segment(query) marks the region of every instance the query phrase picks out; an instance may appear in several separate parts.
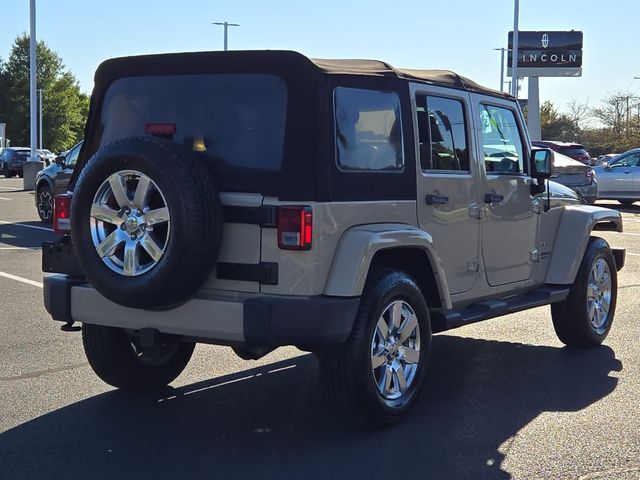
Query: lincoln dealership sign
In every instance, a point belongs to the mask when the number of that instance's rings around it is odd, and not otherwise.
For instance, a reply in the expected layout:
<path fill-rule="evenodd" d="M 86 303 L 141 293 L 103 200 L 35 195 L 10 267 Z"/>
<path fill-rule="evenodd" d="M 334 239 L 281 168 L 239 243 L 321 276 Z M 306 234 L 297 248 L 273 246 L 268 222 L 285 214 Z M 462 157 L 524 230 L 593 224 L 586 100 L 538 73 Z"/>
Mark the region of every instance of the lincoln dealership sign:
<path fill-rule="evenodd" d="M 581 76 L 582 58 L 583 33 L 578 31 L 518 31 L 518 75 L 531 77 L 560 76 Z M 508 60 L 508 74 L 511 76 L 513 36 L 513 32 L 509 32 L 508 40 L 509 53 Z"/>

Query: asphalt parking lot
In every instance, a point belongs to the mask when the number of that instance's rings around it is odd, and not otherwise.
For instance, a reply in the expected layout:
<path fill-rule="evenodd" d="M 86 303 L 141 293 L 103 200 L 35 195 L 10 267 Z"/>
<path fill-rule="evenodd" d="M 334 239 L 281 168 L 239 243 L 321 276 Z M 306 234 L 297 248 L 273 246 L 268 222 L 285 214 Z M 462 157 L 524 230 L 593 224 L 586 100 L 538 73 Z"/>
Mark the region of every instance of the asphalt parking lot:
<path fill-rule="evenodd" d="M 426 389 L 407 422 L 385 431 L 358 431 L 335 416 L 317 380 L 315 357 L 291 348 L 277 350 L 259 361 L 241 361 L 226 347 L 199 345 L 188 368 L 163 395 L 128 396 L 112 389 L 94 375 L 84 357 L 79 333 L 65 333 L 47 316 L 42 303 L 40 244 L 55 235 L 37 220 L 32 193 L 21 191 L 22 180 L 1 178 L 0 185 L 0 479 L 12 478 L 331 478 L 482 479 L 486 478 L 613 479 L 640 479 L 640 321 L 640 204 L 624 210 L 625 234 L 602 233 L 611 244 L 627 248 L 627 263 L 620 275 L 617 313 L 611 333 L 603 347 L 588 351 L 569 351 L 556 339 L 547 306 L 435 336 Z M 601 204 L 619 208 L 614 202 Z"/>

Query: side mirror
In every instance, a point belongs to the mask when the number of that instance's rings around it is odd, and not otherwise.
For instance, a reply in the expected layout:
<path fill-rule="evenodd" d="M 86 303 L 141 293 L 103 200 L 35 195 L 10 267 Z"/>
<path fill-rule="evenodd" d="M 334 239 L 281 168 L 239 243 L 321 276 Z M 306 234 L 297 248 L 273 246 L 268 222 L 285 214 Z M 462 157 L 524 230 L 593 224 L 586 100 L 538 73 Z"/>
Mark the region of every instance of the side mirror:
<path fill-rule="evenodd" d="M 533 148 L 531 154 L 532 177 L 538 180 L 545 180 L 551 177 L 554 167 L 554 154 L 552 150 L 548 149 L 539 149 Z"/>
<path fill-rule="evenodd" d="M 65 157 L 63 156 L 57 156 L 54 161 L 55 161 L 56 164 L 62 166 L 65 164 Z"/>

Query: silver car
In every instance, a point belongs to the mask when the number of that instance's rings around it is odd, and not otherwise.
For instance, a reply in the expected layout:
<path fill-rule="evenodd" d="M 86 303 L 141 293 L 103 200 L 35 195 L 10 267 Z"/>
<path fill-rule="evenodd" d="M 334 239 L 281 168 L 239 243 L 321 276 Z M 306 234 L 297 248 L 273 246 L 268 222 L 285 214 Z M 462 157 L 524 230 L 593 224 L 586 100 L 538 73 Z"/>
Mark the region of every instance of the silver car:
<path fill-rule="evenodd" d="M 617 200 L 623 205 L 628 206 L 640 199 L 640 147 L 626 152 L 618 156 L 608 164 L 594 167 L 599 185 L 598 199 L 606 199 Z"/>

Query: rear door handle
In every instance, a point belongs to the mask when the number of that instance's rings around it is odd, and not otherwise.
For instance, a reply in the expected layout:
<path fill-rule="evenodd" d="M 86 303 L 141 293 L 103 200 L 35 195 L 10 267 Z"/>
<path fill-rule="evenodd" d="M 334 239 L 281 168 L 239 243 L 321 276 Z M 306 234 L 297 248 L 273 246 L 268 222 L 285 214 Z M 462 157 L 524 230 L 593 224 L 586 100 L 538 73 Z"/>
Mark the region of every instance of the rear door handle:
<path fill-rule="evenodd" d="M 449 197 L 445 195 L 429 194 L 428 193 L 425 197 L 425 203 L 428 205 L 443 205 L 449 202 Z"/>
<path fill-rule="evenodd" d="M 493 193 L 485 193 L 484 198 L 484 203 L 487 204 L 493 204 L 502 202 L 504 200 L 504 196 L 499 194 Z"/>

